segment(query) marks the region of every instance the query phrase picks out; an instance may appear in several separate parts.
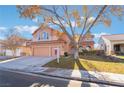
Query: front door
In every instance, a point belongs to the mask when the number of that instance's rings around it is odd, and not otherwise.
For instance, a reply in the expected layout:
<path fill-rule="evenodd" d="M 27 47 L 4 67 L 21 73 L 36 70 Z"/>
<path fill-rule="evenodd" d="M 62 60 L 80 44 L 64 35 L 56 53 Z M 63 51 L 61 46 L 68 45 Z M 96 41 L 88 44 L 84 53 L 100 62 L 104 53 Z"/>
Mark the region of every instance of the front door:
<path fill-rule="evenodd" d="M 60 53 L 59 48 L 54 48 L 54 56 L 58 56 L 57 57 L 61 54 L 59 54 L 59 51 Z"/>
<path fill-rule="evenodd" d="M 57 49 L 55 49 L 54 52 L 55 55 L 57 55 Z"/>
<path fill-rule="evenodd" d="M 114 49 L 115 53 L 119 53 L 120 51 L 120 45 L 114 45 Z"/>

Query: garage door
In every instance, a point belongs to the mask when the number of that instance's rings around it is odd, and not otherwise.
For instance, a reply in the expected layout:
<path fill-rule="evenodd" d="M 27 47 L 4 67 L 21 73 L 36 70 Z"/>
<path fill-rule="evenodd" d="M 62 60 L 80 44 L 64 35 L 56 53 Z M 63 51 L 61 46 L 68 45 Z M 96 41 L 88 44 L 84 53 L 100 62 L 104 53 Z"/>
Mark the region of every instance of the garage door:
<path fill-rule="evenodd" d="M 49 51 L 50 53 L 49 48 L 50 47 L 35 47 L 34 50 L 34 56 L 49 56 Z"/>

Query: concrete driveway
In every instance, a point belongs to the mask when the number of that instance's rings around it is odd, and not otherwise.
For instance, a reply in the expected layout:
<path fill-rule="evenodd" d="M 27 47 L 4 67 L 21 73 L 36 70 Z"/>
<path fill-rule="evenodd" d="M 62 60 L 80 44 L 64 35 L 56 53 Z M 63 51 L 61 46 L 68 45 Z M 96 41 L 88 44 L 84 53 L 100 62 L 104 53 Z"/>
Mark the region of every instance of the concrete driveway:
<path fill-rule="evenodd" d="M 55 59 L 55 57 L 40 57 L 28 56 L 26 57 L 22 57 L 8 60 L 1 62 L 0 63 L 0 67 L 9 69 L 13 69 L 22 70 L 30 67 L 37 66 L 41 66 Z"/>

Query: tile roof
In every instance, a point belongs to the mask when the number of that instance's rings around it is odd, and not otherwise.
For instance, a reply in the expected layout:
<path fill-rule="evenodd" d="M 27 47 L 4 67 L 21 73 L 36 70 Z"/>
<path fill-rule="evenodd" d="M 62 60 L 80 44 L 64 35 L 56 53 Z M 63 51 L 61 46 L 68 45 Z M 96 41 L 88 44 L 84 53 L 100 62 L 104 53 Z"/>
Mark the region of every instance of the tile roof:
<path fill-rule="evenodd" d="M 111 41 L 118 40 L 124 40 L 124 34 L 115 34 L 111 35 L 103 35 L 101 36 L 108 39 L 109 40 L 113 40 Z"/>
<path fill-rule="evenodd" d="M 56 33 L 54 34 L 59 33 L 64 33 L 62 32 L 61 32 L 52 28 L 48 26 L 44 26 L 42 25 L 32 33 L 33 36 L 36 32 L 37 34 L 37 31 L 44 29 L 50 29 L 50 30 L 54 32 L 52 33 Z"/>

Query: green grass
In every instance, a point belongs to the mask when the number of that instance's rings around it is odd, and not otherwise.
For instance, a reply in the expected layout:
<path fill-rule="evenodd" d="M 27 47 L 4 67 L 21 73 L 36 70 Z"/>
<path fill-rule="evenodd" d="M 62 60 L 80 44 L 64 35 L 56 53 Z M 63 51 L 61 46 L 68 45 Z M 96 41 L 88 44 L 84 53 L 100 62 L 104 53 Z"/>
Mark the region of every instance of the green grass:
<path fill-rule="evenodd" d="M 74 59 L 72 57 L 64 58 L 66 57 L 61 57 L 60 59 L 60 63 L 57 63 L 57 60 L 54 60 L 44 65 L 44 67 L 53 67 L 57 68 L 72 69 L 77 69 L 89 71 L 95 71 L 104 72 L 119 73 L 124 74 L 124 63 L 123 61 L 117 62 L 116 61 L 114 62 L 108 59 L 96 56 L 81 56 L 79 60 L 79 62 L 74 62 Z"/>
<path fill-rule="evenodd" d="M 0 60 L 0 62 L 4 61 L 5 60 Z"/>
<path fill-rule="evenodd" d="M 75 64 L 74 65 L 73 58 L 69 57 L 69 58 L 62 57 L 61 56 L 60 61 L 61 62 L 57 63 L 57 60 L 54 60 L 44 65 L 44 67 L 53 67 L 62 68 L 73 69 Z"/>
<path fill-rule="evenodd" d="M 121 59 L 124 59 L 124 56 L 114 56 Z"/>

